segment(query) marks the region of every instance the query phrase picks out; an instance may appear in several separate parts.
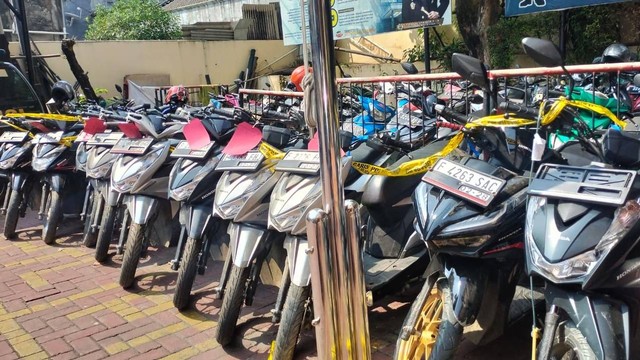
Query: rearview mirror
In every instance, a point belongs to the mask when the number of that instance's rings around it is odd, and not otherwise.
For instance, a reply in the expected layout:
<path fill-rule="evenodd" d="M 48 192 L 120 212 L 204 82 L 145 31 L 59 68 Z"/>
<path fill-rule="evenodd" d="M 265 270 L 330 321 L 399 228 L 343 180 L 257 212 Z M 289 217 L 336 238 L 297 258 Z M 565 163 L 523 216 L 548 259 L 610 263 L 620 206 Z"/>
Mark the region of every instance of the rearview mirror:
<path fill-rule="evenodd" d="M 123 90 L 121 86 L 117 84 L 115 84 L 115 88 L 118 93 L 122 94 Z"/>
<path fill-rule="evenodd" d="M 486 65 L 479 60 L 470 56 L 458 53 L 454 53 L 452 56 L 452 69 L 464 79 L 476 84 L 485 89 L 489 89 L 489 84 Z"/>
<path fill-rule="evenodd" d="M 640 87 L 640 74 L 636 74 L 634 77 L 633 81 L 634 85 Z"/>
<path fill-rule="evenodd" d="M 420 72 L 418 70 L 413 63 L 402 63 L 401 66 L 406 73 L 411 74 L 416 74 Z"/>
<path fill-rule="evenodd" d="M 525 53 L 533 59 L 538 64 L 545 67 L 550 67 L 563 66 L 564 62 L 561 53 L 555 44 L 548 40 L 539 39 L 537 38 L 527 37 L 522 40 L 522 45 Z"/>

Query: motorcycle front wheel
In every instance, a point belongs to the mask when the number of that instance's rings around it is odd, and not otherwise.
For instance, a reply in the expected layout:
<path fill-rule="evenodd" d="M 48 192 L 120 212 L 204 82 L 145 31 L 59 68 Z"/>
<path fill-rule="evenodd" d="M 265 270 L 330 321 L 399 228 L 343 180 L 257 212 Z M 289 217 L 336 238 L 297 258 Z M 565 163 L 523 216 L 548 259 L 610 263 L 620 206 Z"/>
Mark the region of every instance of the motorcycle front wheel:
<path fill-rule="evenodd" d="M 96 197 L 100 196 L 94 189 L 89 197 L 89 203 L 87 208 L 90 212 L 85 214 L 85 219 L 83 239 L 83 243 L 85 247 L 92 248 L 96 246 L 97 235 L 97 231 L 91 227 L 95 222 L 95 220 L 99 213 L 100 212 L 98 208 L 100 203 Z"/>
<path fill-rule="evenodd" d="M 176 286 L 173 299 L 174 306 L 179 310 L 184 310 L 189 305 L 190 295 L 196 275 L 200 253 L 202 248 L 202 240 L 198 240 L 194 238 L 190 237 L 187 240 L 183 256 L 180 262 L 180 266 L 176 282 Z"/>
<path fill-rule="evenodd" d="M 125 247 L 126 248 L 123 256 L 122 265 L 120 274 L 119 283 L 124 289 L 130 288 L 134 284 L 136 270 L 142 253 L 144 242 L 144 233 L 146 229 L 146 226 L 140 224 L 132 223 L 130 227 Z"/>
<path fill-rule="evenodd" d="M 101 224 L 97 235 L 95 257 L 96 261 L 101 263 L 105 262 L 108 258 L 108 253 L 111 242 L 113 235 L 116 213 L 116 206 L 110 206 L 106 204 L 103 216 L 101 220 Z"/>
<path fill-rule="evenodd" d="M 10 239 L 15 238 L 16 234 L 15 230 L 16 230 L 20 209 L 20 205 L 22 198 L 22 192 L 19 190 L 12 190 L 8 187 L 6 191 L 11 191 L 10 198 L 7 208 L 6 213 L 4 225 L 4 234 L 5 238 Z"/>
<path fill-rule="evenodd" d="M 55 191 L 51 191 L 50 196 L 49 207 L 42 231 L 42 238 L 45 243 L 49 245 L 55 243 L 57 228 L 59 223 L 62 218 L 62 199 L 59 193 Z"/>
<path fill-rule="evenodd" d="M 295 349 L 303 324 L 310 294 L 310 286 L 301 287 L 291 283 L 282 312 L 281 320 L 278 330 L 272 355 L 273 359 L 290 360 L 294 358 Z"/>
<path fill-rule="evenodd" d="M 227 345 L 233 340 L 233 336 L 242 306 L 244 301 L 244 297 L 247 286 L 247 281 L 250 273 L 251 267 L 242 268 L 232 265 L 228 282 L 224 292 L 224 299 L 219 314 L 218 330 L 216 336 L 217 342 L 223 346 Z"/>
<path fill-rule="evenodd" d="M 561 322 L 556 331 L 556 336 L 551 347 L 550 355 L 549 359 L 578 360 L 595 360 L 596 357 L 587 340 L 572 321 Z"/>
<path fill-rule="evenodd" d="M 451 296 L 449 287 L 446 281 L 439 281 L 431 290 L 425 286 L 422 291 L 430 291 L 423 305 L 415 301 L 405 319 L 418 312 L 417 322 L 413 332 L 407 340 L 398 339 L 394 359 L 399 360 L 416 360 L 420 359 L 433 360 L 445 360 L 452 359 L 461 340 L 463 328 L 456 320 L 451 309 Z M 408 325 L 404 323 L 403 328 Z"/>

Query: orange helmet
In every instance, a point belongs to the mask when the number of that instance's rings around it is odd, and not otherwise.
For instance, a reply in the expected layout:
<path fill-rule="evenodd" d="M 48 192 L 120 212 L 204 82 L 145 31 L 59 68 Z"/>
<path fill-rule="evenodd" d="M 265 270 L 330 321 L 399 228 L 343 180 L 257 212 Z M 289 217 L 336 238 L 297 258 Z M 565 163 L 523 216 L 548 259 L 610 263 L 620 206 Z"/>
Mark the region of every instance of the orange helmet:
<path fill-rule="evenodd" d="M 184 86 L 180 85 L 176 86 L 172 86 L 167 92 L 165 99 L 165 104 L 173 103 L 186 104 L 188 101 L 188 93 Z"/>
<path fill-rule="evenodd" d="M 302 65 L 293 70 L 292 75 L 291 73 L 290 81 L 295 85 L 297 90 L 299 91 L 303 91 L 302 86 L 302 81 L 304 77 L 305 74 L 304 65 Z M 313 72 L 311 67 L 309 67 L 309 72 L 311 73 Z"/>

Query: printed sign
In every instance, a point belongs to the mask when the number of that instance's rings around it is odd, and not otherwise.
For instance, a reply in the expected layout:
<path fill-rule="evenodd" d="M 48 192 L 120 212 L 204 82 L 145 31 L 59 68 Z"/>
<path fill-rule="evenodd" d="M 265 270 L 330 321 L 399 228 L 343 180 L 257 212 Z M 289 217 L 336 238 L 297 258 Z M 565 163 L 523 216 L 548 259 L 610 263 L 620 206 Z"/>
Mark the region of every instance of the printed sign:
<path fill-rule="evenodd" d="M 334 34 L 334 40 L 365 36 L 381 33 L 414 28 L 438 26 L 451 24 L 451 0 L 331 0 L 331 15 Z M 300 0 L 281 0 L 280 3 L 284 41 L 284 45 L 296 45 L 302 43 Z M 307 29 L 307 39 L 311 40 L 309 28 L 308 3 L 305 3 L 306 13 L 305 17 Z"/>
<path fill-rule="evenodd" d="M 566 9 L 587 6 L 608 4 L 624 2 L 630 0 L 506 0 L 505 16 L 516 16 L 540 12 L 564 10 Z"/>

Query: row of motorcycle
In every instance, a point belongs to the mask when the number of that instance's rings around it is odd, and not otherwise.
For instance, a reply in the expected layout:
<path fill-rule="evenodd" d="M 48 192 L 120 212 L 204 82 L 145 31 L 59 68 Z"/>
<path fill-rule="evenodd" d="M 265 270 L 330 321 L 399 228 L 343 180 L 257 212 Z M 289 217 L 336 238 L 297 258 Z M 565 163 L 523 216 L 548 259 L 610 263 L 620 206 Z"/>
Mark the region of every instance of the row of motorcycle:
<path fill-rule="evenodd" d="M 640 179 L 635 179 L 640 161 L 640 139 L 623 128 L 634 124 L 632 108 L 613 96 L 622 91 L 598 92 L 598 101 L 592 101 L 571 77 L 560 98 L 550 95 L 523 103 L 509 102 L 509 89 L 489 79 L 486 66 L 472 57 L 455 53 L 451 63 L 467 84 L 480 90 L 464 98 L 462 108 L 439 100 L 431 90 L 410 88 L 406 102 L 415 106 L 408 121 L 391 126 L 385 116 L 378 122 L 373 109 L 386 114 L 388 107 L 366 92 L 341 105 L 372 109 L 360 119 L 352 112 L 342 111 L 342 178 L 346 198 L 359 202 L 363 226 L 361 243 L 366 289 L 372 300 L 415 284 L 422 286 L 400 330 L 395 359 L 452 359 L 463 336 L 478 345 L 500 337 L 511 321 L 544 302 L 543 332 L 536 353 L 539 359 L 634 359 L 639 352 L 638 221 L 640 214 Z M 166 107 L 117 107 L 110 109 L 72 105 L 73 92 L 63 84 L 53 91 L 53 105 L 64 114 L 25 114 L 2 118 L 0 168 L 5 179 L 1 211 L 5 216 L 5 237 L 14 238 L 18 220 L 31 205 L 43 220 L 43 241 L 54 243 L 57 229 L 73 213 L 84 219 L 84 244 L 95 249 L 96 261 L 106 262 L 113 244 L 117 254 L 123 255 L 119 282 L 125 289 L 134 285 L 137 266 L 152 245 L 176 244 L 172 266 L 178 273 L 173 301 L 178 310 L 188 309 L 194 279 L 205 272 L 212 247 L 229 246 L 215 295 L 222 300 L 216 339 L 223 346 L 231 343 L 243 304 L 251 306 L 261 279 L 272 265 L 271 256 L 279 251 L 286 253 L 272 317 L 280 326 L 270 354 L 275 359 L 293 359 L 300 332 L 311 322 L 313 310 L 306 218 L 311 209 L 321 207 L 320 163 L 317 137 L 311 135 L 302 110 L 289 106 L 264 107 L 259 117 L 241 108 L 207 107 L 198 109 L 182 107 L 182 90 L 169 94 Z M 524 51 L 542 66 L 562 66 L 563 60 L 554 44 L 529 37 L 523 40 Z M 361 135 L 346 131 L 355 124 L 363 128 Z M 470 114 L 470 103 L 483 104 Z"/>

